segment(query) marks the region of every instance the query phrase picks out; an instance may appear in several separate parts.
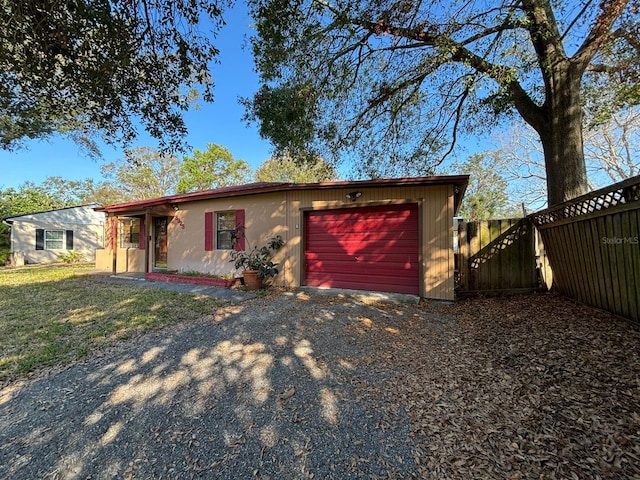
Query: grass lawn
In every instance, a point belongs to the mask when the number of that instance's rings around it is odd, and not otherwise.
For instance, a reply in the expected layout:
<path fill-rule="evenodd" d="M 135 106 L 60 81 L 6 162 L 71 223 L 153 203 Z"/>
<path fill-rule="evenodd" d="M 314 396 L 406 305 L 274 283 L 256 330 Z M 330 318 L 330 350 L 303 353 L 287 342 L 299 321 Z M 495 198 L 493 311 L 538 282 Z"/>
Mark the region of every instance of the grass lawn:
<path fill-rule="evenodd" d="M 197 296 L 169 291 L 104 283 L 96 280 L 91 274 L 94 270 L 93 264 L 78 265 L 32 266 L 0 270 L 0 384 L 44 366 L 69 363 L 86 355 L 98 348 L 111 345 L 120 340 L 173 323 L 196 318 L 213 312 L 225 302 L 206 296 Z"/>

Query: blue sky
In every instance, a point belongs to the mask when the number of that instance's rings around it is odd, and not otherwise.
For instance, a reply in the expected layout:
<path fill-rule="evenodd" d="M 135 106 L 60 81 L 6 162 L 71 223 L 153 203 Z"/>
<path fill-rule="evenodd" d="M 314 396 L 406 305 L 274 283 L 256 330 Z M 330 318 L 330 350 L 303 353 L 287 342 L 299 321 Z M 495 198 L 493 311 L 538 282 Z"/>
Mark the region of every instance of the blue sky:
<path fill-rule="evenodd" d="M 245 109 L 237 103 L 239 97 L 252 95 L 258 89 L 258 77 L 254 71 L 251 53 L 247 45 L 251 21 L 244 4 L 240 3 L 224 16 L 227 24 L 214 42 L 220 50 L 220 63 L 212 67 L 215 84 L 215 103 L 202 103 L 200 110 L 187 112 L 185 118 L 189 131 L 187 142 L 192 148 L 204 150 L 207 143 L 215 143 L 224 146 L 237 158 L 245 159 L 254 170 L 270 156 L 271 148 L 268 142 L 260 138 L 255 125 L 248 127 L 242 118 Z M 0 188 L 17 187 L 27 180 L 38 184 L 50 176 L 58 176 L 71 180 L 82 180 L 88 178 L 101 179 L 100 164 L 123 157 L 122 149 L 116 149 L 104 146 L 102 152 L 104 159 L 96 161 L 84 155 L 74 143 L 60 138 L 28 142 L 25 148 L 12 152 L 0 151 Z M 142 131 L 134 146 L 157 146 L 157 142 Z"/>
<path fill-rule="evenodd" d="M 234 157 L 246 160 L 254 172 L 270 155 L 272 150 L 269 142 L 260 138 L 255 124 L 249 125 L 242 119 L 244 109 L 238 102 L 238 98 L 252 96 L 257 90 L 259 85 L 247 39 L 253 32 L 251 28 L 252 21 L 243 3 L 239 3 L 224 15 L 227 24 L 212 43 L 220 50 L 219 63 L 212 65 L 215 101 L 211 103 L 202 102 L 200 109 L 187 112 L 184 116 L 189 132 L 186 142 L 194 149 L 205 150 L 208 143 L 218 144 L 228 149 Z M 17 188 L 27 180 L 40 185 L 47 177 L 58 176 L 68 180 L 101 179 L 100 165 L 123 157 L 123 149 L 101 145 L 103 158 L 96 160 L 87 156 L 71 141 L 58 137 L 48 139 L 27 142 L 25 147 L 11 153 L 0 149 L 0 189 Z M 487 148 L 487 138 L 469 137 L 458 140 L 463 147 L 455 157 L 464 158 L 465 154 Z M 139 137 L 132 146 L 147 146 L 158 147 L 157 142 L 142 129 Z M 340 169 L 341 174 L 348 177 L 350 166 L 346 162 Z"/>

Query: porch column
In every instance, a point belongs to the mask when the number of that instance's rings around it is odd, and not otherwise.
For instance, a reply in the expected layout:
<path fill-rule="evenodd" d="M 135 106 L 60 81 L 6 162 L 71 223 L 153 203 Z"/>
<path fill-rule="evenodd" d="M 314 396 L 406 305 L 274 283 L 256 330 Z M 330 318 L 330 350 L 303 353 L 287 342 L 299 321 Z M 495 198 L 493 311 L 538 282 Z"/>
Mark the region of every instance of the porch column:
<path fill-rule="evenodd" d="M 149 208 L 145 212 L 145 240 L 144 238 L 145 246 L 145 273 L 147 273 L 151 270 L 149 268 L 150 258 L 151 234 L 152 223 L 151 222 L 152 217 Z"/>

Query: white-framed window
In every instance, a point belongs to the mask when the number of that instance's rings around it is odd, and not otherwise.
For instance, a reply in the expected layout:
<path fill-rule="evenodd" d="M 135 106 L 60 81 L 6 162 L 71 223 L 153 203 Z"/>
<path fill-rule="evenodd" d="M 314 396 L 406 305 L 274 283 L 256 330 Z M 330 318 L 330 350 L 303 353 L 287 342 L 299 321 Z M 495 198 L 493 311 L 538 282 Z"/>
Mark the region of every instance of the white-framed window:
<path fill-rule="evenodd" d="M 128 218 L 126 219 L 120 219 L 119 224 L 119 228 L 120 248 L 139 248 L 140 242 L 140 218 Z"/>
<path fill-rule="evenodd" d="M 236 232 L 236 211 L 226 211 L 222 212 L 216 212 L 216 250 L 232 250 L 234 247 L 234 236 Z"/>
<path fill-rule="evenodd" d="M 44 239 L 44 250 L 63 250 L 65 247 L 65 230 L 45 230 Z"/>
<path fill-rule="evenodd" d="M 43 229 L 36 229 L 35 234 L 35 250 L 73 250 L 74 236 L 73 230 L 65 230 L 53 229 L 49 230 Z"/>

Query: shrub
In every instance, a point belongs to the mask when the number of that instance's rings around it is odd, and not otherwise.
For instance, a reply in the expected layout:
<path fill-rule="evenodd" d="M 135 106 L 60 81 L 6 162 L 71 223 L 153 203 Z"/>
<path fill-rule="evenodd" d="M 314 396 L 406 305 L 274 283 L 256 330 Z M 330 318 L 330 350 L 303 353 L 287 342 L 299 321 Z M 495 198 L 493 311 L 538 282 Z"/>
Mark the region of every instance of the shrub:
<path fill-rule="evenodd" d="M 4 266 L 8 263 L 10 255 L 10 248 L 7 246 L 0 246 L 0 266 Z"/>
<path fill-rule="evenodd" d="M 81 262 L 83 260 L 83 256 L 80 252 L 72 251 L 68 251 L 70 252 L 61 253 L 57 255 L 60 261 L 68 264 Z"/>
<path fill-rule="evenodd" d="M 278 274 L 277 264 L 271 261 L 272 253 L 280 249 L 285 244 L 280 235 L 278 235 L 270 239 L 268 243 L 260 248 L 255 246 L 248 251 L 235 251 L 231 252 L 231 260 L 234 264 L 236 269 L 251 270 L 258 271 L 258 276 L 263 279 L 269 277 L 273 277 Z"/>

